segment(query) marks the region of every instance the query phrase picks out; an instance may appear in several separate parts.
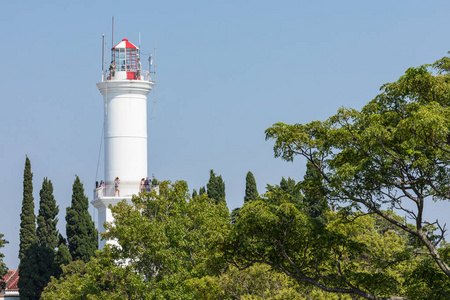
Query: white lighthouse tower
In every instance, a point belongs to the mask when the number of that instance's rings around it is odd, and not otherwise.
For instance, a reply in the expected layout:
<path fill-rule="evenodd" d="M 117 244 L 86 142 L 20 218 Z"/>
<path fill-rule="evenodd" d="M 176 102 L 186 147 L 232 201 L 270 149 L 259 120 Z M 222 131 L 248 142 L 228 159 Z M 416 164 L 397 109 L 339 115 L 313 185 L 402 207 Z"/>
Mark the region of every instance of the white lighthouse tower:
<path fill-rule="evenodd" d="M 125 39 L 124 39 L 111 49 L 111 65 L 108 72 L 103 72 L 101 82 L 96 84 L 104 100 L 104 186 L 97 187 L 94 193 L 94 200 L 91 202 L 98 211 L 98 229 L 100 233 L 105 231 L 103 223 L 114 221 L 108 205 L 114 205 L 125 199 L 130 202 L 132 196 L 140 193 L 140 180 L 148 176 L 147 165 L 147 97 L 154 84 L 150 76 L 150 71 L 141 70 L 140 55 L 140 49 Z M 99 249 L 110 241 L 99 241 Z"/>

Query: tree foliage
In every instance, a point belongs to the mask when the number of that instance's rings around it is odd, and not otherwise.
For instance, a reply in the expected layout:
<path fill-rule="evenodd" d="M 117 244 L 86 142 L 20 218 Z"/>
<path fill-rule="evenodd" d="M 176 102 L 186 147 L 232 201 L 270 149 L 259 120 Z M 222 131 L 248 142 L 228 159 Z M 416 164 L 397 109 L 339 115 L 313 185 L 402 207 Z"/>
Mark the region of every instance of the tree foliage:
<path fill-rule="evenodd" d="M 315 218 L 319 222 L 325 224 L 326 222 L 325 213 L 330 210 L 326 196 L 326 191 L 324 186 L 322 182 L 322 177 L 319 171 L 314 167 L 312 163 L 308 161 L 307 166 L 306 173 L 304 177 L 304 181 L 300 184 L 304 195 L 303 199 L 303 203 L 305 207 L 305 211 L 310 217 Z"/>
<path fill-rule="evenodd" d="M 286 180 L 283 176 L 282 178 L 279 185 L 275 185 L 273 186 L 268 184 L 266 188 L 268 192 L 272 192 L 283 193 L 286 198 L 291 202 L 297 204 L 301 204 L 303 201 L 303 196 L 301 192 L 301 187 L 300 183 L 295 183 L 297 182 L 293 179 L 289 177 Z"/>
<path fill-rule="evenodd" d="M 249 171 L 246 176 L 246 186 L 244 199 L 244 203 L 249 202 L 247 201 L 252 201 L 257 199 L 259 195 L 257 188 L 256 181 L 252 172 Z"/>
<path fill-rule="evenodd" d="M 19 266 L 19 276 L 18 286 L 21 292 L 22 299 L 29 300 L 39 299 L 41 288 L 40 290 L 39 261 L 39 249 L 36 231 L 36 217 L 34 211 L 34 204 L 32 176 L 30 159 L 26 157 L 24 172 L 23 187 L 23 196 L 20 229 L 20 240 L 19 257 L 20 261 Z"/>
<path fill-rule="evenodd" d="M 67 207 L 66 218 L 66 231 L 70 254 L 73 260 L 82 260 L 86 262 L 93 256 L 98 246 L 98 241 L 97 232 L 88 210 L 89 206 L 88 199 L 85 195 L 83 185 L 77 175 L 73 185 L 73 190 L 71 206 Z"/>
<path fill-rule="evenodd" d="M 54 277 L 59 278 L 63 272 L 63 271 L 62 267 L 67 265 L 72 262 L 72 258 L 70 254 L 70 252 L 66 244 L 62 243 L 61 243 L 58 248 L 57 252 L 56 253 L 56 268 L 54 273 Z"/>
<path fill-rule="evenodd" d="M 450 174 L 448 164 L 450 156 L 450 91 L 449 58 L 444 58 L 432 64 L 409 69 L 396 82 L 384 84 L 381 88 L 381 93 L 360 110 L 342 108 L 336 114 L 325 121 L 314 121 L 307 124 L 288 125 L 279 122 L 266 130 L 266 138 L 275 140 L 274 150 L 275 156 L 291 162 L 296 156 L 302 156 L 312 163 L 321 175 L 330 200 L 339 202 L 342 207 L 375 213 L 418 241 L 416 251 L 417 255 L 428 255 L 446 276 L 450 277 L 449 261 L 442 258 L 438 250 L 445 233 L 444 227 L 437 221 L 433 222 L 424 219 L 423 211 L 432 200 L 450 200 Z M 393 218 L 384 211 L 383 207 L 394 208 L 403 212 L 414 225 L 410 226 Z M 428 231 L 429 225 L 433 223 L 437 231 Z"/>
<path fill-rule="evenodd" d="M 133 197 L 133 205 L 128 205 L 124 201 L 111 209 L 116 223 L 106 225 L 107 231 L 104 238 L 117 240 L 121 248 L 114 248 L 115 253 L 146 278 L 152 292 L 153 299 L 190 299 L 184 283 L 188 279 L 201 277 L 208 275 L 218 274 L 225 263 L 219 250 L 218 243 L 223 240 L 229 226 L 228 217 L 228 211 L 224 203 L 217 204 L 204 194 L 191 199 L 186 182 L 180 181 L 173 183 L 167 182 L 160 182 L 160 195 L 153 192 L 148 194 L 143 198 Z"/>
<path fill-rule="evenodd" d="M 411 252 L 407 238 L 392 230 L 381 231 L 377 219 L 367 215 L 354 216 L 350 219 L 343 213 L 328 213 L 329 222 L 325 227 L 304 212 L 302 206 L 291 202 L 285 193 L 275 190 L 266 194 L 264 198 L 244 205 L 230 235 L 229 244 L 225 249 L 229 255 L 229 259 L 236 265 L 241 268 L 257 263 L 264 263 L 298 281 L 312 285 L 328 292 L 344 294 L 352 294 L 369 299 L 376 299 L 393 295 L 404 296 L 404 273 L 415 263 L 410 258 Z"/>
<path fill-rule="evenodd" d="M 1 251 L 0 253 L 0 290 L 4 289 L 5 287 L 5 283 L 3 280 L 3 276 L 7 274 L 8 269 L 6 265 L 3 260 L 3 259 L 5 256 Z M 3 238 L 4 236 L 4 234 L 0 234 L 0 249 L 4 247 L 8 242 Z"/>
<path fill-rule="evenodd" d="M 28 157 L 26 157 L 23 180 L 23 190 L 22 211 L 20 216 L 21 220 L 20 227 L 20 240 L 19 259 L 23 260 L 25 251 L 33 244 L 37 242 L 36 229 L 36 217 L 34 211 L 34 207 L 33 186 L 32 182 L 33 174 L 31 171 L 31 165 L 30 161 Z"/>
<path fill-rule="evenodd" d="M 44 178 L 40 192 L 40 196 L 39 211 L 37 219 L 37 233 L 38 241 L 40 246 L 47 247 L 51 249 L 56 249 L 58 245 L 58 231 L 56 227 L 58 222 L 57 216 L 59 212 L 59 208 L 56 204 L 56 201 L 53 195 L 53 186 L 51 180 Z"/>
<path fill-rule="evenodd" d="M 80 260 L 71 263 L 63 267 L 63 274 L 59 279 L 54 277 L 50 283 L 45 289 L 41 298 L 43 300 L 52 300 L 56 299 L 67 300 L 79 300 L 90 299 L 95 300 L 144 299 L 150 299 L 145 295 L 149 293 L 143 277 L 135 272 L 131 266 L 118 264 L 115 260 L 115 257 L 106 249 L 100 252 L 87 263 Z"/>
<path fill-rule="evenodd" d="M 216 175 L 213 170 L 210 170 L 210 176 L 209 180 L 207 184 L 207 193 L 208 197 L 215 200 L 216 204 L 221 203 L 225 203 L 226 205 L 225 194 L 225 184 L 223 180 L 222 179 L 221 175 L 217 176 Z"/>
<path fill-rule="evenodd" d="M 53 186 L 51 181 L 46 178 L 44 178 L 40 194 L 39 211 L 37 219 L 37 249 L 32 250 L 37 252 L 32 254 L 26 258 L 27 264 L 32 270 L 35 269 L 33 276 L 24 275 L 30 279 L 29 287 L 34 286 L 32 293 L 29 296 L 30 299 L 37 298 L 41 295 L 43 288 L 50 282 L 51 276 L 58 276 L 58 266 L 56 260 L 56 249 L 58 241 L 58 231 L 56 227 L 58 222 L 57 215 L 59 211 L 56 201 L 53 195 Z M 34 275 L 39 275 L 38 277 L 34 277 Z"/>

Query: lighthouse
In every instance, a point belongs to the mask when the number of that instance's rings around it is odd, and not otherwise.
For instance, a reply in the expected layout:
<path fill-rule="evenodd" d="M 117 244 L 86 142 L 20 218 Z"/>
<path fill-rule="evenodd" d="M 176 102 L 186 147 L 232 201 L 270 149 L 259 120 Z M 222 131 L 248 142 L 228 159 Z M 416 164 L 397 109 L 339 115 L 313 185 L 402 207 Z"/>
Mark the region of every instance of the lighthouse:
<path fill-rule="evenodd" d="M 102 81 L 96 84 L 103 97 L 104 111 L 104 185 L 98 185 L 94 191 L 94 199 L 91 203 L 98 211 L 98 233 L 105 232 L 104 222 L 114 222 L 113 216 L 108 206 L 116 204 L 124 199 L 130 203 L 132 196 L 140 193 L 140 183 L 142 178 L 148 177 L 147 162 L 147 97 L 154 84 L 151 77 L 150 72 L 142 69 L 140 59 L 140 49 L 125 38 L 111 49 L 111 62 L 109 70 L 102 72 Z M 99 249 L 103 248 L 105 244 L 112 241 L 99 241 Z"/>

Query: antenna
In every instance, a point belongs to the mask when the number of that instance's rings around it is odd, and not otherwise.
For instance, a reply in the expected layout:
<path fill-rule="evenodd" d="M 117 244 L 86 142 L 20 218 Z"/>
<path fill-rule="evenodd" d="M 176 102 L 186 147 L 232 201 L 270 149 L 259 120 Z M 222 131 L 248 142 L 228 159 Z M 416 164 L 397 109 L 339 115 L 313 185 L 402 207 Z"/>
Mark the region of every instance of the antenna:
<path fill-rule="evenodd" d="M 104 36 L 104 45 L 103 43 L 104 51 L 104 59 L 103 64 L 106 69 L 107 63 L 106 48 L 107 39 L 105 35 Z"/>
<path fill-rule="evenodd" d="M 154 98 L 154 108 L 153 110 L 154 114 L 153 118 L 157 117 L 156 116 L 156 66 L 156 50 L 157 50 L 156 46 L 156 42 L 155 40 L 154 53 L 154 59 L 155 61 L 153 70 L 154 74 L 154 86 L 153 90 Z M 151 61 L 150 63 L 152 63 Z"/>
<path fill-rule="evenodd" d="M 105 38 L 105 34 L 103 34 L 102 37 L 102 75 L 104 71 L 104 52 Z"/>
<path fill-rule="evenodd" d="M 112 16 L 112 41 L 111 48 L 115 47 L 114 46 L 113 42 L 114 32 L 114 16 Z"/>

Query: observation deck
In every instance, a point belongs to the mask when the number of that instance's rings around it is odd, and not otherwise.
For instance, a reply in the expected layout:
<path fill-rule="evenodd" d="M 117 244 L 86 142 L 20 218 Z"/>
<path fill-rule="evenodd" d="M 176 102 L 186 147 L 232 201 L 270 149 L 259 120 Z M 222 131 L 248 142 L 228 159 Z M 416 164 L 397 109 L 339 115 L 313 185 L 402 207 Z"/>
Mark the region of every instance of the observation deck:
<path fill-rule="evenodd" d="M 141 81 L 153 83 L 151 76 L 151 72 L 146 70 L 134 70 L 130 69 L 132 70 L 116 71 L 112 70 L 110 71 L 106 71 L 102 72 L 102 82 L 117 81 L 122 81 L 126 80 L 133 81 Z"/>

